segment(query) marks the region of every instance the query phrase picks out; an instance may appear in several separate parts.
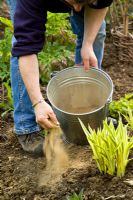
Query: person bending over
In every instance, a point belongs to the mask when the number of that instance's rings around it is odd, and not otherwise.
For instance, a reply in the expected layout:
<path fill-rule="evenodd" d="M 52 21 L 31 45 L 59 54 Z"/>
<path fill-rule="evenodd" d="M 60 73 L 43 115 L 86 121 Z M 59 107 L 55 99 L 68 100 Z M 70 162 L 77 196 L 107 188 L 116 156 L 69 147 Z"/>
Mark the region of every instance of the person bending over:
<path fill-rule="evenodd" d="M 58 121 L 50 105 L 46 103 L 40 90 L 39 77 L 39 69 L 37 55 L 42 49 L 45 41 L 45 36 L 47 16 L 47 11 L 55 13 L 73 13 L 81 19 L 81 23 L 79 23 L 79 20 L 72 22 L 72 18 L 74 15 L 70 17 L 71 19 L 71 23 L 78 27 L 79 33 L 81 33 L 81 43 L 76 45 L 76 51 L 78 48 L 79 61 L 75 64 L 82 64 L 85 71 L 93 67 L 101 66 L 101 64 L 103 53 L 103 47 L 105 35 L 105 25 L 102 29 L 107 11 L 113 0 L 53 0 L 30 0 L 17 0 L 17 4 L 15 0 L 7 0 L 11 8 L 11 16 L 14 26 L 14 36 L 12 40 L 13 48 L 12 47 L 11 70 L 11 81 L 14 104 L 14 118 L 15 132 L 22 147 L 26 151 L 39 156 L 43 154 L 42 148 L 44 139 L 41 134 L 41 128 L 48 129 L 53 127 L 53 123 L 58 125 Z M 80 24 L 77 26 L 76 23 Z"/>

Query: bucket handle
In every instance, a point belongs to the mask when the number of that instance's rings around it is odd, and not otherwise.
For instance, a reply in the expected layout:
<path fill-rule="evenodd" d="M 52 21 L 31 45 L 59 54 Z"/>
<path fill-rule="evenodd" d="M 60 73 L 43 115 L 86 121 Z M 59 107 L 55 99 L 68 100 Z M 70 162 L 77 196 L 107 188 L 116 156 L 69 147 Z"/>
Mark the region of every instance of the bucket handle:
<path fill-rule="evenodd" d="M 54 78 L 52 77 L 56 76 L 57 73 L 61 71 L 54 71 L 50 73 L 50 78 Z"/>
<path fill-rule="evenodd" d="M 109 116 L 108 115 L 109 108 L 108 110 L 109 107 L 109 103 L 110 104 L 112 100 L 112 96 L 110 96 L 107 100 L 106 104 L 105 105 L 105 117 Z"/>

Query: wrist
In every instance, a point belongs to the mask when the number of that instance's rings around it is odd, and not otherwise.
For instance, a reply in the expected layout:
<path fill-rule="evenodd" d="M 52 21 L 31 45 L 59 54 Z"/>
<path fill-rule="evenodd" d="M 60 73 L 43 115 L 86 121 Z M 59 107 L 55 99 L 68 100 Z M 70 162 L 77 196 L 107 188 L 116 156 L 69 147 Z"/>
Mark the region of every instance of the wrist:
<path fill-rule="evenodd" d="M 32 104 L 32 106 L 34 109 L 37 105 L 42 103 L 46 101 L 42 98 L 39 99 L 39 100 Z"/>
<path fill-rule="evenodd" d="M 87 49 L 92 49 L 93 47 L 93 42 L 92 41 L 88 41 L 84 40 L 82 46 L 83 48 L 83 46 L 89 48 Z"/>

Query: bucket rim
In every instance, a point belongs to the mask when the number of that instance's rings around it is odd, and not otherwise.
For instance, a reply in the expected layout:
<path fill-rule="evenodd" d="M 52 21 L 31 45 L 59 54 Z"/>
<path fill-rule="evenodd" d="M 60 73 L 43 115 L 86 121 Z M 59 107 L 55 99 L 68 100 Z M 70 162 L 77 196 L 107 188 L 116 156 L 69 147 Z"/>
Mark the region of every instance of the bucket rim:
<path fill-rule="evenodd" d="M 83 66 L 71 66 L 73 67 L 69 67 L 62 70 L 56 73 L 56 75 L 52 77 L 47 86 L 46 91 L 47 96 L 50 103 L 51 103 L 52 107 L 57 108 L 55 109 L 63 113 L 68 115 L 81 116 L 89 114 L 92 114 L 102 109 L 110 102 L 111 102 L 112 97 L 113 93 L 113 82 L 111 78 L 106 72 L 101 69 L 100 69 L 93 67 L 88 70 L 90 70 L 97 71 L 103 74 L 104 74 L 105 77 L 107 77 L 111 84 L 111 92 L 106 101 L 104 105 L 100 106 L 99 108 L 94 110 L 94 111 L 83 113 L 74 113 L 65 111 L 59 108 L 50 100 L 49 95 L 49 91 L 48 93 L 49 87 L 50 85 L 53 80 L 57 78 L 55 77 L 59 75 L 57 74 L 60 74 L 65 71 L 70 70 L 75 68 L 76 69 L 83 68 Z"/>
<path fill-rule="evenodd" d="M 75 66 L 75 65 L 71 67 L 68 67 L 57 72 L 55 76 L 52 77 L 48 83 L 47 88 L 48 88 L 52 81 L 57 78 L 55 77 L 58 76 L 59 73 L 59 76 L 62 72 L 67 71 L 72 69 L 76 69 L 83 68 L 83 66 Z M 92 71 L 97 71 L 103 74 L 104 74 L 105 77 L 109 77 L 108 78 L 111 83 L 112 89 L 111 93 L 112 92 L 113 95 L 113 82 L 111 78 L 108 73 L 101 69 L 95 67 L 91 67 L 86 73 L 91 70 Z M 45 91 L 47 92 L 48 89 Z"/>

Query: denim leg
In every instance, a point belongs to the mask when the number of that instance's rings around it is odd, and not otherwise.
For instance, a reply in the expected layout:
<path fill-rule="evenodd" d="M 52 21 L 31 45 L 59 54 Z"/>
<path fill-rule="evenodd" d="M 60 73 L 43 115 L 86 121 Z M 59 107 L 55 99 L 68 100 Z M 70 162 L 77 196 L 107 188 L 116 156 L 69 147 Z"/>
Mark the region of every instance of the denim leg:
<path fill-rule="evenodd" d="M 30 100 L 29 96 L 22 79 L 19 68 L 18 62 L 18 58 L 16 57 L 11 57 L 10 63 L 11 81 L 12 90 L 14 105 L 14 122 L 15 130 L 16 134 L 20 135 L 25 134 L 33 133 L 37 131 L 40 131 L 40 127 L 37 124 L 35 118 L 34 110 L 33 110 L 31 101 Z M 8 5 L 10 6 L 11 16 L 12 21 L 13 19 L 16 3 L 16 1 L 14 0 L 8 0 Z M 15 41 L 16 41 L 14 37 L 12 39 L 12 46 Z"/>
<path fill-rule="evenodd" d="M 10 15 L 12 22 L 13 20 L 13 18 L 15 10 L 16 4 L 16 0 L 6 0 L 10 10 Z"/>
<path fill-rule="evenodd" d="M 76 45 L 75 54 L 75 64 L 82 64 L 81 51 L 82 44 L 84 32 L 84 18 L 74 12 L 72 17 L 71 15 L 70 17 L 70 21 L 73 32 L 73 33 L 77 35 Z M 94 51 L 98 61 L 98 67 L 101 68 L 102 58 L 103 60 L 104 47 L 104 43 L 106 35 L 106 24 L 104 20 L 97 35 L 93 46 Z"/>
<path fill-rule="evenodd" d="M 14 104 L 14 120 L 15 130 L 16 134 L 27 134 L 32 133 L 38 131 L 40 131 L 40 129 L 36 122 L 35 117 L 35 116 L 31 101 L 28 94 L 22 79 L 21 76 L 18 64 L 18 60 L 17 57 L 12 57 L 11 60 L 11 81 L 12 89 Z M 14 43 L 15 39 L 13 36 L 13 41 Z"/>
<path fill-rule="evenodd" d="M 76 34 L 77 37 L 76 40 L 75 57 L 75 64 L 82 64 L 81 51 L 82 44 L 84 31 L 84 21 L 83 17 L 82 17 L 74 12 L 73 13 L 72 17 L 71 15 L 70 17 L 70 21 L 73 33 Z"/>
<path fill-rule="evenodd" d="M 100 28 L 95 40 L 93 45 L 94 51 L 98 61 L 98 67 L 101 68 L 103 58 L 104 52 L 104 43 L 106 36 L 106 23 L 104 20 Z"/>

